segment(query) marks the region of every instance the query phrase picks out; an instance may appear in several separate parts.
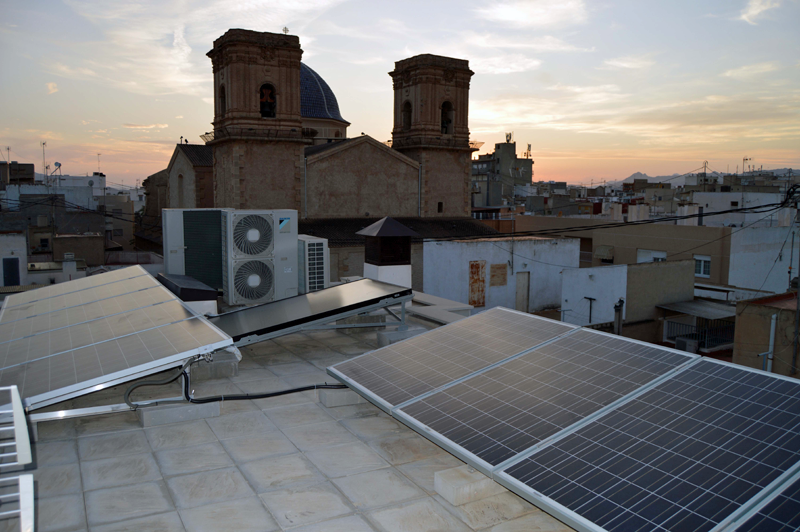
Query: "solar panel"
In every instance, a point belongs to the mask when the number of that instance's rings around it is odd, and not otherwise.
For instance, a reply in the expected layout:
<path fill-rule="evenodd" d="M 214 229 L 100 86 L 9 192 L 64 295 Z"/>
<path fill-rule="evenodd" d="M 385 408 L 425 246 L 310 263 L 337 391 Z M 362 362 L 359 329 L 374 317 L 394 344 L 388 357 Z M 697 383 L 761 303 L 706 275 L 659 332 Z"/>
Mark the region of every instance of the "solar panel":
<path fill-rule="evenodd" d="M 569 522 L 579 522 L 610 531 L 678 530 L 708 531 L 729 516 L 800 460 L 800 382 L 710 360 L 703 359 L 607 413 L 512 464 L 496 477 L 530 500 L 544 505 Z"/>
<path fill-rule="evenodd" d="M 383 408 L 391 408 L 525 351 L 565 333 L 575 330 L 574 326 L 505 309 L 495 308 L 398 343 L 390 345 L 329 368 L 329 373 L 367 395 Z"/>
<path fill-rule="evenodd" d="M 62 295 L 71 293 L 126 280 L 145 275 L 149 275 L 145 269 L 138 265 L 65 282 L 10 296 L 5 299 L 3 305 L 4 309 Z"/>
<path fill-rule="evenodd" d="M 93 277 L 92 284 L 82 279 L 27 292 L 25 302 L 11 300 L 12 306 L 4 306 L 0 327 L 0 383 L 17 385 L 27 408 L 37 408 L 163 369 L 195 354 L 211 352 L 232 344 L 232 339 L 203 318 L 195 315 L 140 267 L 137 266 Z"/>
<path fill-rule="evenodd" d="M 0 349 L 2 349 L 2 344 L 16 340 L 49 332 L 87 322 L 174 300 L 174 296 L 162 286 L 156 286 L 151 288 L 82 305 L 67 308 L 5 323 L 0 323 Z"/>
<path fill-rule="evenodd" d="M 743 523 L 734 529 L 740 532 L 788 532 L 800 530 L 800 473 L 793 475 L 788 485 L 782 490 L 777 490 L 773 496 L 765 500 L 763 505 L 755 510 L 750 517 L 746 517 Z"/>
<path fill-rule="evenodd" d="M 162 286 L 151 275 L 143 275 L 138 277 L 73 292 L 58 296 L 51 297 L 32 302 L 21 304 L 5 309 L 0 316 L 0 324 L 7 323 L 65 309 L 76 307 L 97 301 L 156 287 Z"/>
<path fill-rule="evenodd" d="M 691 360 L 694 356 L 670 351 L 646 344 L 590 330 L 579 330 L 532 351 L 405 406 L 396 411 L 398 416 L 406 416 L 411 425 L 422 425 L 420 432 L 448 447 L 455 446 L 455 452 L 463 457 L 465 452 L 484 463 L 484 470 L 489 470 L 512 457 Z"/>

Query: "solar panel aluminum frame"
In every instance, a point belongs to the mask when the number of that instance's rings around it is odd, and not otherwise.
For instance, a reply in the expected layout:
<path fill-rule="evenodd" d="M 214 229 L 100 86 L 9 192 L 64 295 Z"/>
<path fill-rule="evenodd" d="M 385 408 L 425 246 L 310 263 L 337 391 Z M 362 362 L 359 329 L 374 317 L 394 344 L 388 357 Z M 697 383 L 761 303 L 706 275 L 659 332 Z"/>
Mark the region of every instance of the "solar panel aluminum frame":
<path fill-rule="evenodd" d="M 403 407 L 417 400 L 430 396 L 445 388 L 463 381 L 471 377 L 515 358 L 523 355 L 550 342 L 582 329 L 571 324 L 557 322 L 573 328 L 566 332 L 506 358 L 482 369 L 469 374 L 398 405 L 393 405 L 374 394 L 370 391 L 331 366 L 326 369 L 329 374 L 372 403 L 394 417 L 393 411 Z M 509 312 L 527 316 L 531 316 L 530 314 L 503 307 L 494 307 Z M 370 354 L 375 350 L 373 350 L 348 360 L 348 362 Z M 452 326 L 457 322 L 452 322 L 434 330 L 440 330 Z M 405 343 L 413 338 L 408 338 L 391 345 Z M 536 318 L 551 321 L 556 321 L 537 316 Z"/>
<path fill-rule="evenodd" d="M 494 480 L 511 491 L 580 532 L 607 532 L 607 530 L 588 520 L 557 502 L 531 488 L 505 472 L 519 462 L 532 456 L 560 440 L 581 429 L 602 415 L 594 415 L 573 425 L 550 438 L 547 443 L 520 454 L 502 465 L 502 471 L 499 467 L 491 474 Z M 770 501 L 760 504 L 767 497 L 771 500 L 790 484 L 787 479 L 794 478 L 794 473 L 800 474 L 800 461 L 799 461 L 729 516 L 708 532 L 717 532 L 731 530 L 729 520 L 735 518 L 737 527 L 747 521 L 739 519 L 741 512 L 749 512 L 755 505 L 759 506 L 754 513 Z M 708 362 L 785 380 L 796 384 L 798 380 L 781 375 L 697 355 L 695 359 L 677 368 L 669 373 L 669 378 L 685 371 L 702 362 Z M 665 382 L 668 378 L 660 378 L 634 391 L 613 407 L 604 409 L 604 416 Z M 630 341 L 645 343 L 634 340 Z"/>
<path fill-rule="evenodd" d="M 97 391 L 177 366 L 179 362 L 184 361 L 194 356 L 208 354 L 233 345 L 233 339 L 220 329 L 208 321 L 205 317 L 198 315 L 184 302 L 177 298 L 163 286 L 159 284 L 156 288 L 164 291 L 171 296 L 171 301 L 178 302 L 192 316 L 178 321 L 186 321 L 194 319 L 200 320 L 222 337 L 221 341 L 210 344 L 181 353 L 113 373 L 33 396 L 23 398 L 23 404 L 28 412 L 67 400 L 76 397 Z M 165 324 L 160 326 L 131 333 L 136 334 L 159 328 L 171 324 Z M 80 347 L 84 348 L 113 340 L 107 340 Z M 71 351 L 69 350 L 42 358 L 48 358 Z M 166 300 L 163 304 L 171 302 Z"/>
<path fill-rule="evenodd" d="M 800 480 L 800 461 L 797 464 L 782 474 L 744 505 L 736 512 L 724 520 L 710 532 L 733 532 L 746 523 L 794 483 Z"/>
<path fill-rule="evenodd" d="M 86 381 L 79 382 L 73 385 L 23 399 L 26 410 L 28 412 L 90 393 L 96 392 L 122 383 L 127 382 L 172 368 L 176 368 L 188 359 L 198 355 L 209 354 L 233 345 L 232 339 L 225 333 L 209 322 L 202 315 L 187 319 L 197 319 L 203 321 L 223 337 L 221 341 L 210 344 L 144 364 Z"/>
<path fill-rule="evenodd" d="M 34 303 L 44 299 L 66 295 L 82 291 L 89 289 L 125 281 L 145 275 L 151 275 L 145 269 L 137 265 L 127 268 L 122 269 L 125 270 L 136 270 L 136 275 L 132 275 L 124 278 L 95 285 L 91 285 L 72 291 L 36 299 L 13 305 L 8 305 L 9 301 L 13 296 L 8 297 L 4 299 L 0 308 L 0 321 L 5 309 L 8 307 Z M 58 286 L 56 285 L 43 285 L 42 288 L 46 288 L 52 286 Z M 98 279 L 102 279 L 102 275 L 98 275 Z M 86 277 L 80 279 L 86 279 Z"/>
<path fill-rule="evenodd" d="M 5 312 L 5 307 L 0 308 L 0 326 L 5 324 L 17 322 L 33 318 L 47 314 L 64 311 L 75 308 L 94 303 L 137 293 L 156 288 L 161 285 L 152 277 L 154 285 L 148 287 L 132 290 L 118 294 L 104 297 L 87 302 L 44 312 L 25 317 L 7 321 L 3 321 L 3 316 Z M 114 283 L 107 283 L 109 284 L 90 287 L 72 293 L 95 289 L 101 286 L 107 286 Z M 135 278 L 143 277 L 145 276 L 138 276 L 133 278 L 123 280 L 128 281 Z M 61 295 L 50 298 L 45 299 L 51 299 L 62 296 Z"/>
<path fill-rule="evenodd" d="M 608 333 L 579 327 L 532 348 L 461 379 L 407 402 L 392 409 L 391 415 L 420 434 L 485 474 L 490 477 L 520 460 L 535 453 L 538 449 L 546 446 L 551 442 L 561 439 L 563 433 L 570 431 L 577 426 L 582 426 L 600 417 L 609 411 L 615 409 L 637 395 L 642 389 L 637 389 L 605 406 L 574 424 L 559 431 L 518 454 L 495 466 L 490 464 L 439 433 L 424 425 L 411 416 L 401 411 L 403 407 L 437 393 L 508 362 L 526 355 L 537 349 L 569 336 L 579 330 L 617 338 L 621 337 Z M 645 387 L 656 386 L 699 360 L 701 356 L 664 347 L 663 350 L 677 352 L 688 357 L 687 361 L 648 383 Z M 626 338 L 630 342 L 652 347 L 653 344 Z"/>

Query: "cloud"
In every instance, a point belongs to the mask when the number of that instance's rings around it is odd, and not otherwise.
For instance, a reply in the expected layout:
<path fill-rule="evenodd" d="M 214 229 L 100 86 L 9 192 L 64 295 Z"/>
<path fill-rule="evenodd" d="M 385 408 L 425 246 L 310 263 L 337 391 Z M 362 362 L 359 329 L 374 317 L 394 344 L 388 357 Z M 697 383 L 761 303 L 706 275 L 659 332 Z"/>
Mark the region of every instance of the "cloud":
<path fill-rule="evenodd" d="M 604 61 L 604 66 L 600 68 L 613 69 L 642 69 L 647 68 L 653 65 L 655 62 L 644 57 L 626 56 L 625 57 L 621 57 Z"/>
<path fill-rule="evenodd" d="M 161 129 L 168 128 L 168 124 L 154 124 L 144 125 L 126 123 L 122 125 L 123 128 L 132 129 Z"/>
<path fill-rule="evenodd" d="M 181 115 L 177 115 L 179 116 L 175 116 L 175 119 L 181 119 L 185 118 Z"/>
<path fill-rule="evenodd" d="M 763 74 L 777 70 L 779 66 L 778 62 L 773 61 L 771 62 L 767 62 L 744 66 L 729 70 L 723 73 L 723 76 L 741 80 L 748 80 L 759 76 Z"/>
<path fill-rule="evenodd" d="M 486 7 L 475 9 L 476 13 L 480 18 L 514 27 L 524 27 L 531 28 L 561 26 L 583 23 L 588 19 L 586 8 L 583 0 L 511 0 L 495 2 Z"/>
<path fill-rule="evenodd" d="M 528 71 L 536 69 L 541 65 L 541 61 L 536 59 L 532 59 L 520 54 L 505 55 L 492 57 L 474 58 L 470 60 L 470 67 L 476 72 L 482 74 L 502 74 L 522 72 Z"/>
<path fill-rule="evenodd" d="M 484 48 L 523 49 L 539 52 L 592 52 L 595 48 L 583 48 L 572 45 L 559 38 L 552 36 L 544 36 L 527 39 L 525 37 L 513 38 L 504 37 L 503 35 L 487 34 L 479 34 L 472 32 L 466 32 L 463 37 L 466 44 Z"/>
<path fill-rule="evenodd" d="M 48 95 L 53 94 L 59 91 L 59 88 L 58 88 L 56 83 L 52 82 L 48 82 L 46 85 L 47 87 Z"/>
<path fill-rule="evenodd" d="M 765 12 L 771 9 L 778 8 L 780 5 L 780 0 L 749 0 L 748 4 L 742 11 L 739 17 L 739 19 L 744 21 L 752 25 L 756 25 L 755 20 L 761 16 Z"/>

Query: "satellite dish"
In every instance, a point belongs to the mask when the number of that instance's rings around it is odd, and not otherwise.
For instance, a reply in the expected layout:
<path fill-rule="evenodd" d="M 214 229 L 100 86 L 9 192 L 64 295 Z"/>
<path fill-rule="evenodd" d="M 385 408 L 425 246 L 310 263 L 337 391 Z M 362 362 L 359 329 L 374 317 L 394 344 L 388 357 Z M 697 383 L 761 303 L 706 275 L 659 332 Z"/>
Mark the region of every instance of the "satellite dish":
<path fill-rule="evenodd" d="M 55 162 L 54 164 L 56 168 L 60 168 L 61 167 L 61 163 L 59 162 Z"/>
<path fill-rule="evenodd" d="M 94 185 L 94 181 L 93 180 L 89 180 L 88 183 L 89 186 L 93 186 Z"/>

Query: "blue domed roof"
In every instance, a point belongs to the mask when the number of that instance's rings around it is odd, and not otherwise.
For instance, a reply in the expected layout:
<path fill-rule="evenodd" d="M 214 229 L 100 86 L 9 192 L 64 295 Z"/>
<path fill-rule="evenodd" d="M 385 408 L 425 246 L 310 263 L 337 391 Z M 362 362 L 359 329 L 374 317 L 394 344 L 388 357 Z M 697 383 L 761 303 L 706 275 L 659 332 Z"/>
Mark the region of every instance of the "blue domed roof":
<path fill-rule="evenodd" d="M 300 79 L 301 116 L 305 118 L 312 118 L 333 119 L 346 122 L 340 114 L 337 100 L 334 94 L 326 82 L 312 69 L 301 62 Z"/>

